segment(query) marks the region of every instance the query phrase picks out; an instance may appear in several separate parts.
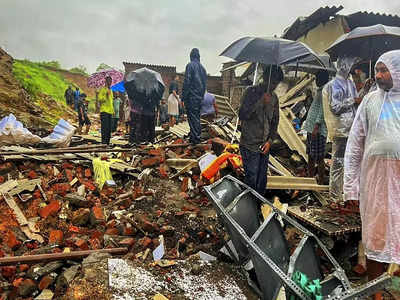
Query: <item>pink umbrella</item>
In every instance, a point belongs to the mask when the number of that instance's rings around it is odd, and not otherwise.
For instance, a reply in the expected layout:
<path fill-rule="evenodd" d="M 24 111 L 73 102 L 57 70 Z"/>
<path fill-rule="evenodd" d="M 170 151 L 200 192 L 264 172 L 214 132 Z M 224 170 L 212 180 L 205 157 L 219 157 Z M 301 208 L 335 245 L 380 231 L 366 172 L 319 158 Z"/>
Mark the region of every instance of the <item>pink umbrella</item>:
<path fill-rule="evenodd" d="M 109 69 L 105 70 L 102 70 L 98 72 L 94 73 L 89 76 L 87 84 L 89 86 L 87 87 L 98 88 L 105 86 L 105 78 L 109 76 L 112 80 L 112 85 L 116 84 L 122 81 L 124 76 L 125 75 L 121 72 L 114 69 Z"/>

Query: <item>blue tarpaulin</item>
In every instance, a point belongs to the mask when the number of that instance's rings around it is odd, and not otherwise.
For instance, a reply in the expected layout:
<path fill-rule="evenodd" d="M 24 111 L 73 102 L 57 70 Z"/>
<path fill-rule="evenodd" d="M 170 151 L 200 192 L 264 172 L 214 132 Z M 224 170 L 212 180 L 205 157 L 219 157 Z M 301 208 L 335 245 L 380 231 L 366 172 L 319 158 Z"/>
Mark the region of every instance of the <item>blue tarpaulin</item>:
<path fill-rule="evenodd" d="M 111 90 L 114 91 L 123 92 L 124 94 L 125 90 L 124 85 L 124 81 L 122 81 L 118 83 L 112 86 L 111 85 Z"/>

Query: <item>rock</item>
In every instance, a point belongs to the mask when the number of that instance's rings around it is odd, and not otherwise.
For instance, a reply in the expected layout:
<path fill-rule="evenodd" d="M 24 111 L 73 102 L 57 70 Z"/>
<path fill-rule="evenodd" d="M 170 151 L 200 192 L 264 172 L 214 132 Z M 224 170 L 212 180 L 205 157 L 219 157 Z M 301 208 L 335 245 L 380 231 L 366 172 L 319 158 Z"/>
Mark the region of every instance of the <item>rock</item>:
<path fill-rule="evenodd" d="M 30 270 L 28 271 L 27 276 L 32 279 L 37 280 L 42 277 L 55 271 L 63 266 L 65 264 L 61 261 L 52 261 L 43 266 L 37 266 L 39 265 L 32 266 Z"/>
<path fill-rule="evenodd" d="M 57 279 L 55 289 L 56 293 L 59 293 L 63 291 L 68 288 L 72 281 L 75 277 L 80 267 L 79 265 L 74 265 L 76 266 L 73 266 L 64 271 Z"/>
<path fill-rule="evenodd" d="M 90 216 L 90 210 L 86 208 L 81 208 L 79 209 L 73 213 L 72 220 L 71 220 L 74 225 L 77 226 L 84 226 L 88 223 Z"/>
<path fill-rule="evenodd" d="M 201 272 L 201 266 L 198 264 L 193 264 L 191 270 L 191 274 L 195 275 L 199 275 Z"/>
<path fill-rule="evenodd" d="M 66 200 L 68 200 L 71 205 L 78 208 L 86 208 L 90 206 L 90 202 L 85 199 L 85 197 L 73 193 L 69 193 L 63 198 Z"/>
<path fill-rule="evenodd" d="M 54 294 L 51 290 L 47 289 L 45 289 L 41 292 L 40 296 L 39 294 L 36 298 L 33 299 L 38 300 L 52 300 L 54 295 Z"/>
<path fill-rule="evenodd" d="M 32 295 L 38 288 L 35 282 L 31 279 L 26 279 L 19 285 L 18 290 L 18 294 L 23 297 L 27 297 Z"/>

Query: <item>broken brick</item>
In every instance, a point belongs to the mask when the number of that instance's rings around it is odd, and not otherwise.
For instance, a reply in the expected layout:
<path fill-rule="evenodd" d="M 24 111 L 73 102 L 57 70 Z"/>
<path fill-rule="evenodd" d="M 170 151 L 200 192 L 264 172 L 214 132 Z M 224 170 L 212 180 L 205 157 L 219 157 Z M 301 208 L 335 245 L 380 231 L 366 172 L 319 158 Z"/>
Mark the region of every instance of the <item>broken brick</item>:
<path fill-rule="evenodd" d="M 72 170 L 68 169 L 63 170 L 65 171 L 65 175 L 66 175 L 68 181 L 71 182 L 73 180 L 74 176 L 72 172 Z"/>
<path fill-rule="evenodd" d="M 63 240 L 63 232 L 60 230 L 53 230 L 50 232 L 49 239 L 49 244 L 61 244 Z"/>
<path fill-rule="evenodd" d="M 162 178 L 168 178 L 168 173 L 169 169 L 167 165 L 165 164 L 161 164 L 159 167 L 159 171 Z"/>
<path fill-rule="evenodd" d="M 54 277 L 50 275 L 47 275 L 43 277 L 40 281 L 39 286 L 38 284 L 39 290 L 43 290 L 49 287 L 54 281 Z"/>
<path fill-rule="evenodd" d="M 100 240 L 97 238 L 92 238 L 89 240 L 90 248 L 93 250 L 101 249 L 102 248 L 102 244 Z"/>
<path fill-rule="evenodd" d="M 120 231 L 116 228 L 108 228 L 105 233 L 105 234 L 110 235 L 119 235 L 120 233 Z"/>
<path fill-rule="evenodd" d="M 61 208 L 60 204 L 58 200 L 52 200 L 50 203 L 41 209 L 39 210 L 39 214 L 42 218 L 46 218 L 50 215 L 56 215 L 56 214 L 60 209 Z"/>
<path fill-rule="evenodd" d="M 123 227 L 122 234 L 125 236 L 132 236 L 136 234 L 137 232 L 136 228 L 132 226 L 132 225 L 128 223 L 127 225 Z"/>
<path fill-rule="evenodd" d="M 29 171 L 27 175 L 29 177 L 27 178 L 34 179 L 38 178 L 38 177 L 37 173 L 33 170 L 32 170 L 30 171 Z"/>
<path fill-rule="evenodd" d="M 93 206 L 95 207 L 92 207 L 90 215 L 90 223 L 93 225 L 95 225 L 99 224 L 104 223 L 105 219 L 104 214 L 102 208 L 98 206 Z"/>
<path fill-rule="evenodd" d="M 71 220 L 74 225 L 79 226 L 84 226 L 89 220 L 90 214 L 90 210 L 86 208 L 81 208 L 76 211 L 73 212 L 73 215 Z"/>
<path fill-rule="evenodd" d="M 135 244 L 135 239 L 133 238 L 126 238 L 122 240 L 119 243 L 120 246 L 131 247 Z"/>
<path fill-rule="evenodd" d="M 24 272 L 28 270 L 29 269 L 29 265 L 27 264 L 22 264 L 20 265 L 19 266 L 19 270 L 20 272 Z"/>
<path fill-rule="evenodd" d="M 86 178 L 92 177 L 92 174 L 91 169 L 87 168 L 87 170 L 86 168 L 84 174 Z"/>
<path fill-rule="evenodd" d="M 79 233 L 80 231 L 79 227 L 71 225 L 68 227 L 68 231 L 74 233 Z"/>
<path fill-rule="evenodd" d="M 74 167 L 74 165 L 68 162 L 64 162 L 62 165 L 62 169 L 65 169 L 63 170 L 68 169 L 73 169 Z"/>
<path fill-rule="evenodd" d="M 89 250 L 89 247 L 87 241 L 83 239 L 79 239 L 75 242 L 75 246 L 81 249 L 82 250 Z"/>
<path fill-rule="evenodd" d="M 18 289 L 18 293 L 20 296 L 27 297 L 31 295 L 37 290 L 37 286 L 35 282 L 33 280 L 29 279 L 25 279 L 19 286 Z"/>
<path fill-rule="evenodd" d="M 4 176 L 0 176 L 0 184 L 4 183 L 5 181 L 5 180 Z"/>
<path fill-rule="evenodd" d="M 71 187 L 69 183 L 57 183 L 52 186 L 53 191 L 57 194 L 64 196 L 70 191 Z"/>
<path fill-rule="evenodd" d="M 21 284 L 23 282 L 24 278 L 20 277 L 21 278 L 18 278 L 13 281 L 13 286 L 18 288 Z"/>
<path fill-rule="evenodd" d="M 137 242 L 144 248 L 148 248 L 149 246 L 152 242 L 152 240 L 151 239 L 147 237 L 144 237 Z"/>
<path fill-rule="evenodd" d="M 1 268 L 1 275 L 6 278 L 9 279 L 15 278 L 14 277 L 16 273 L 16 266 L 4 266 L 2 267 Z"/>
<path fill-rule="evenodd" d="M 96 185 L 91 181 L 87 181 L 83 182 L 83 183 L 86 187 L 87 188 L 91 191 L 95 191 L 96 189 Z"/>
<path fill-rule="evenodd" d="M 160 164 L 161 160 L 161 158 L 159 157 L 152 157 L 145 159 L 141 161 L 142 167 L 146 167 L 145 168 L 154 166 L 158 164 Z"/>
<path fill-rule="evenodd" d="M 189 177 L 184 177 L 184 178 L 181 185 L 181 191 L 185 193 L 188 191 Z"/>
<path fill-rule="evenodd" d="M 6 239 L 8 247 L 13 250 L 15 250 L 23 243 L 17 239 L 15 234 L 13 232 L 9 231 L 7 235 L 7 239 Z"/>

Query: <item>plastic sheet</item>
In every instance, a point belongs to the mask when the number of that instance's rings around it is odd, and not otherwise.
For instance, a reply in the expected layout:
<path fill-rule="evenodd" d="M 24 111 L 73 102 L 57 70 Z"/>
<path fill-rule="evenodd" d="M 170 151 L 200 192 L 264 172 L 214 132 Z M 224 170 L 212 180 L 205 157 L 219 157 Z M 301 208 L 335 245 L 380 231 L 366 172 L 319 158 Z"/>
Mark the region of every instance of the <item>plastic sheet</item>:
<path fill-rule="evenodd" d="M 369 259 L 390 263 L 400 263 L 400 204 L 400 145 L 398 138 L 400 134 L 400 50 L 387 52 L 377 61 L 385 64 L 389 71 L 393 80 L 393 86 L 388 92 L 380 89 L 369 94 L 362 101 L 350 133 L 344 160 L 345 173 L 344 178 L 344 190 L 345 200 L 360 200 L 360 212 L 362 223 L 362 239 Z"/>
<path fill-rule="evenodd" d="M 29 130 L 25 128 L 21 122 L 17 121 L 16 117 L 12 113 L 8 116 L 3 118 L 0 122 L 0 145 L 11 145 L 22 144 L 31 145 L 39 143 L 42 140 L 39 136 L 32 134 Z"/>
<path fill-rule="evenodd" d="M 52 144 L 58 147 L 68 147 L 71 141 L 73 135 L 76 129 L 75 127 L 71 125 L 66 121 L 62 119 L 60 119 L 58 123 L 53 130 L 53 132 L 48 136 L 42 139 L 43 142 L 50 144 Z"/>

